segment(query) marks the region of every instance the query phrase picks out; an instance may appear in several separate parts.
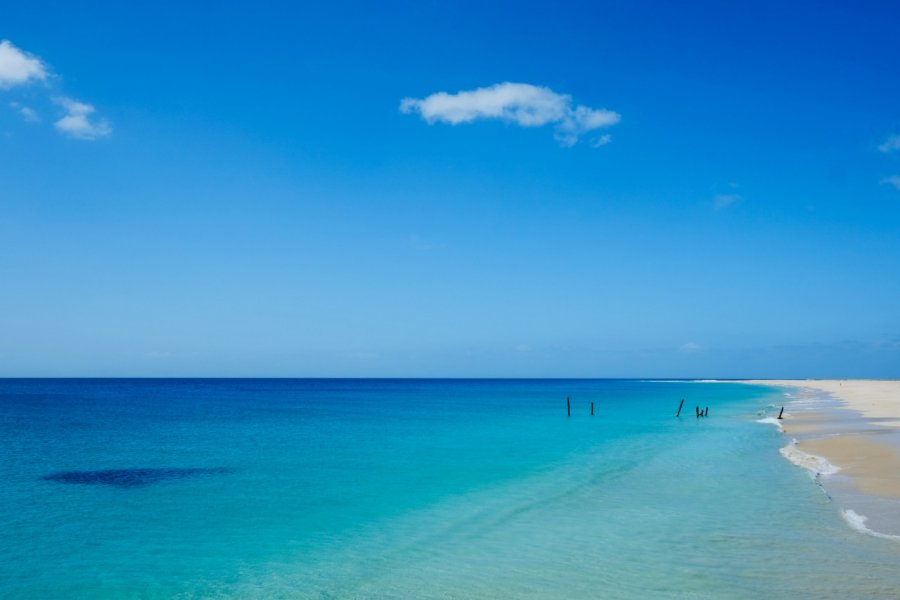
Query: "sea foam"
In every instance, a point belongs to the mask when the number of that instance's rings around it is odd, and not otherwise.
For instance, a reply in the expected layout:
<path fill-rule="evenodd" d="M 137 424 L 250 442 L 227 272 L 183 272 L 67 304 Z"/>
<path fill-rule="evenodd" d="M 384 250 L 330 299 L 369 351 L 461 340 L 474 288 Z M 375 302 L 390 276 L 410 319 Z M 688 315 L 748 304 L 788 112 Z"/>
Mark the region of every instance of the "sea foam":
<path fill-rule="evenodd" d="M 814 477 L 831 475 L 837 473 L 841 468 L 831 463 L 823 457 L 807 453 L 797 448 L 797 440 L 793 438 L 788 445 L 780 449 L 780 453 L 791 462 L 809 471 Z"/>
<path fill-rule="evenodd" d="M 770 424 L 775 426 L 781 431 L 783 431 L 783 427 L 781 421 L 774 417 L 767 417 L 756 420 L 756 422 L 766 424 Z"/>
<path fill-rule="evenodd" d="M 842 510 L 842 515 L 851 528 L 859 532 L 879 538 L 896 541 L 900 541 L 900 536 L 881 533 L 868 528 L 864 523 L 869 519 L 865 516 L 857 513 L 851 509 Z"/>

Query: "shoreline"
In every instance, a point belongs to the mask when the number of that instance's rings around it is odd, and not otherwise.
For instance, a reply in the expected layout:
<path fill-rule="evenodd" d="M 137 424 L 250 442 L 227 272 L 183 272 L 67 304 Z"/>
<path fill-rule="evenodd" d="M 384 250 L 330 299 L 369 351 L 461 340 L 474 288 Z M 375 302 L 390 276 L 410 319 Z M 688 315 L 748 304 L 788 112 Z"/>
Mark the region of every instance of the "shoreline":
<path fill-rule="evenodd" d="M 784 418 L 779 422 L 770 416 L 762 421 L 774 423 L 789 437 L 790 443 L 781 450 L 781 454 L 792 463 L 807 470 L 841 507 L 842 516 L 854 530 L 881 538 L 900 541 L 900 380 L 744 380 L 737 383 L 766 386 L 794 391 L 786 393 Z"/>

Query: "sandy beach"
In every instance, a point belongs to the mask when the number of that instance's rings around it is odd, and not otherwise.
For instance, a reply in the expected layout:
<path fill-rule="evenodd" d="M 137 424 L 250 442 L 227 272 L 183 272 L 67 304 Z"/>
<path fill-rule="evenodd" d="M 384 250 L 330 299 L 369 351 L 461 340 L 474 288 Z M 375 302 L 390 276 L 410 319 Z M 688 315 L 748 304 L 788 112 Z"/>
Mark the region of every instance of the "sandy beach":
<path fill-rule="evenodd" d="M 831 394 L 846 405 L 849 409 L 859 412 L 870 420 L 879 424 L 900 427 L 900 380 L 753 380 L 746 383 L 751 383 L 776 386 L 813 389 Z"/>
<path fill-rule="evenodd" d="M 900 534 L 900 380 L 753 380 L 746 383 L 792 388 L 799 391 L 787 399 L 784 417 L 780 423 L 786 434 L 796 442 L 782 451 L 788 459 L 802 467 L 818 472 L 827 480 L 823 482 L 829 492 L 836 492 L 848 510 L 861 505 L 879 524 L 880 529 Z"/>

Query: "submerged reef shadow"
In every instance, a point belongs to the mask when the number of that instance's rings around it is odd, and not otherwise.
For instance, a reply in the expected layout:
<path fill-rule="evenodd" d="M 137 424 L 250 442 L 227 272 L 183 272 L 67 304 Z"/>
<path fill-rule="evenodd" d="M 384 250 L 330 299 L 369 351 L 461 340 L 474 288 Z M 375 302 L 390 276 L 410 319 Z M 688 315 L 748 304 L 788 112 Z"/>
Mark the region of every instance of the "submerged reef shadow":
<path fill-rule="evenodd" d="M 222 468 L 129 468 L 127 469 L 91 470 L 81 471 L 69 471 L 59 472 L 44 476 L 41 480 L 70 484 L 93 485 L 107 485 L 122 488 L 131 488 L 144 486 L 174 479 L 182 479 L 192 477 L 233 473 L 234 469 Z"/>

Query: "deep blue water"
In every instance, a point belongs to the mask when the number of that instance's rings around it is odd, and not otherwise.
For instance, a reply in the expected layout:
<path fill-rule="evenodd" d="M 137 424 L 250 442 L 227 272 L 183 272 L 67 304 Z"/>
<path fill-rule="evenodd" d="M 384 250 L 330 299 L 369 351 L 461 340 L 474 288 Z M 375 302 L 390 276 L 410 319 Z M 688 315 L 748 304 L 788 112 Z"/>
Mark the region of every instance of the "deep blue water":
<path fill-rule="evenodd" d="M 899 544 L 850 531 L 822 490 L 804 473 L 778 456 L 785 437 L 755 420 L 783 400 L 781 391 L 747 385 L 603 380 L 0 380 L 0 598 L 171 598 L 231 597 L 340 598 L 735 598 L 891 598 L 900 596 Z M 694 406 L 710 407 L 709 418 L 696 419 Z M 681 397 L 686 399 L 682 419 L 673 418 Z M 572 417 L 566 416 L 566 397 L 572 398 Z"/>

